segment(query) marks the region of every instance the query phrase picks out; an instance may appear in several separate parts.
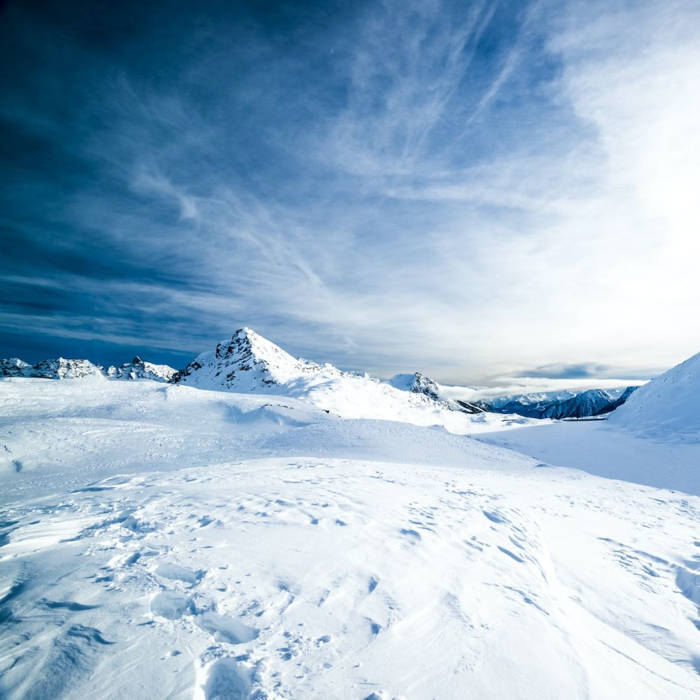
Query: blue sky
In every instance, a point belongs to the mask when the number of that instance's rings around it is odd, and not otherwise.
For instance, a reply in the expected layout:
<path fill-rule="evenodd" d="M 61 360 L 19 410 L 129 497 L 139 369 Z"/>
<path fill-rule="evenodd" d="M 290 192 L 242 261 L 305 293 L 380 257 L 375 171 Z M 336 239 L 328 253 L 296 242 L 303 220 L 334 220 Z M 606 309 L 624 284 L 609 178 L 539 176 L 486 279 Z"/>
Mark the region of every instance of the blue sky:
<path fill-rule="evenodd" d="M 0 355 L 35 360 L 59 354 L 115 363 L 134 355 L 179 365 L 246 324 L 298 355 L 383 375 L 418 369 L 447 382 L 472 382 L 507 374 L 570 376 L 642 376 L 671 365 L 700 350 L 699 224 L 700 114 L 700 8 L 696 2 L 402 2 L 208 3 L 7 2 L 0 11 L 2 157 L 1 172 Z"/>

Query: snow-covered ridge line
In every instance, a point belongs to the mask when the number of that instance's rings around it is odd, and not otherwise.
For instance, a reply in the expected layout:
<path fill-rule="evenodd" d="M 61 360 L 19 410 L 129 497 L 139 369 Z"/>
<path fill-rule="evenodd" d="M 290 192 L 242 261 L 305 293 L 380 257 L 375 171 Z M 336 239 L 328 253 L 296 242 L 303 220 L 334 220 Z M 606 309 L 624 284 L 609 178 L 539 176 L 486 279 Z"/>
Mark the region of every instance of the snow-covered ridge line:
<path fill-rule="evenodd" d="M 68 359 L 60 357 L 55 359 L 44 360 L 34 365 L 30 365 L 18 358 L 0 359 L 0 377 L 26 377 L 54 379 L 69 379 L 89 377 L 106 377 L 112 379 L 132 380 L 137 379 L 147 379 L 164 382 L 170 381 L 176 370 L 166 365 L 158 365 L 143 361 L 137 356 L 131 361 L 118 366 L 110 366 L 105 369 L 100 365 L 96 365 L 85 359 Z"/>

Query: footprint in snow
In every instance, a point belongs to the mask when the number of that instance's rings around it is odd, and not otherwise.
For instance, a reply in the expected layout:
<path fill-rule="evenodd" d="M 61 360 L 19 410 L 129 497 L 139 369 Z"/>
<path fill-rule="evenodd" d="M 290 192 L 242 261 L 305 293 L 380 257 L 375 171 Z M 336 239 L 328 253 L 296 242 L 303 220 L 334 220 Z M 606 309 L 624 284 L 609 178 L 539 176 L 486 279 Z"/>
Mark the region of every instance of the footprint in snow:
<path fill-rule="evenodd" d="M 214 662 L 209 668 L 203 690 L 206 700 L 243 700 L 250 696 L 251 685 L 247 673 L 230 657 L 224 657 Z"/>
<path fill-rule="evenodd" d="M 155 570 L 155 574 L 163 578 L 173 580 L 177 580 L 188 583 L 192 586 L 196 585 L 206 574 L 206 570 L 199 570 L 195 571 L 179 565 L 170 563 L 160 563 Z"/>
<path fill-rule="evenodd" d="M 250 627 L 231 617 L 211 612 L 206 612 L 197 616 L 197 622 L 201 628 L 210 633 L 216 641 L 232 644 L 239 644 L 256 639 L 259 633 L 256 629 Z"/>
<path fill-rule="evenodd" d="M 150 607 L 153 614 L 171 620 L 179 619 L 187 611 L 192 609 L 192 604 L 190 599 L 178 593 L 167 591 L 163 591 L 155 596 L 151 601 Z"/>

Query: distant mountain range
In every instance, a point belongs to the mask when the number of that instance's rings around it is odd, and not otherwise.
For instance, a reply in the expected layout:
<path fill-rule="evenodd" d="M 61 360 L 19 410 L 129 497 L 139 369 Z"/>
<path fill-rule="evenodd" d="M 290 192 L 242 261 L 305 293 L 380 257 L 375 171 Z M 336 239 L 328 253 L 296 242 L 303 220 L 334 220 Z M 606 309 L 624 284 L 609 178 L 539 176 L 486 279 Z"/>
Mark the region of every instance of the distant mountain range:
<path fill-rule="evenodd" d="M 34 365 L 30 365 L 18 358 L 0 359 L 0 377 L 28 377 L 54 379 L 68 379 L 99 376 L 104 376 L 111 379 L 133 380 L 138 379 L 144 379 L 167 382 L 171 380 L 176 370 L 166 365 L 158 365 L 143 361 L 138 356 L 134 359 L 119 366 L 110 366 L 105 369 L 101 365 L 96 365 L 85 359 L 69 359 L 61 358 L 44 360 Z"/>
<path fill-rule="evenodd" d="M 560 392 L 525 394 L 469 402 L 442 396 L 440 385 L 422 373 L 400 374 L 385 382 L 360 374 L 342 371 L 330 364 L 322 365 L 294 357 L 250 328 L 240 328 L 229 339 L 218 344 L 214 350 L 202 353 L 180 370 L 143 361 L 138 357 L 119 366 L 102 367 L 83 359 L 51 359 L 31 365 L 17 358 L 0 360 L 0 376 L 64 379 L 98 376 L 119 380 L 134 380 L 145 379 L 221 391 L 279 393 L 308 398 L 321 407 L 346 415 L 353 415 L 352 402 L 364 405 L 363 412 L 387 418 L 406 409 L 426 412 L 476 414 L 484 413 L 513 414 L 529 418 L 580 418 L 604 415 L 623 404 L 636 388 L 632 386 L 615 389 L 591 389 L 579 392 Z M 435 422 L 444 422 L 444 416 Z"/>
<path fill-rule="evenodd" d="M 535 418 L 550 418 L 555 419 L 592 417 L 604 415 L 611 412 L 624 403 L 638 387 L 634 385 L 617 389 L 592 389 L 583 391 L 570 396 L 561 397 L 561 392 L 556 392 L 552 395 L 542 394 L 524 394 L 512 397 L 503 397 L 492 402 L 480 401 L 474 402 L 479 406 L 488 411 L 509 414 L 515 414 Z"/>

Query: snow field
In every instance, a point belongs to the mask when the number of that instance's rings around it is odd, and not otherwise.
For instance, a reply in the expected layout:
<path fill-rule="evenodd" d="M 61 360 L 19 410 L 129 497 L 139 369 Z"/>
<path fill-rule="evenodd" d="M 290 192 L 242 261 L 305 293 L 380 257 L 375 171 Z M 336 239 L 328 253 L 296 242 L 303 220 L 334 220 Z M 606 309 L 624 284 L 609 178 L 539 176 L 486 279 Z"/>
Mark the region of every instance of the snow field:
<path fill-rule="evenodd" d="M 212 392 L 148 382 L 16 379 L 0 381 L 0 488 L 3 505 L 0 530 L 0 696 L 12 698 L 157 697 L 182 698 L 380 698 L 692 698 L 700 694 L 700 499 L 693 495 L 592 476 L 438 429 L 382 420 L 342 419 L 295 397 Z M 508 431 L 511 438 L 548 430 L 546 426 Z M 572 432 L 588 426 L 559 424 Z"/>

